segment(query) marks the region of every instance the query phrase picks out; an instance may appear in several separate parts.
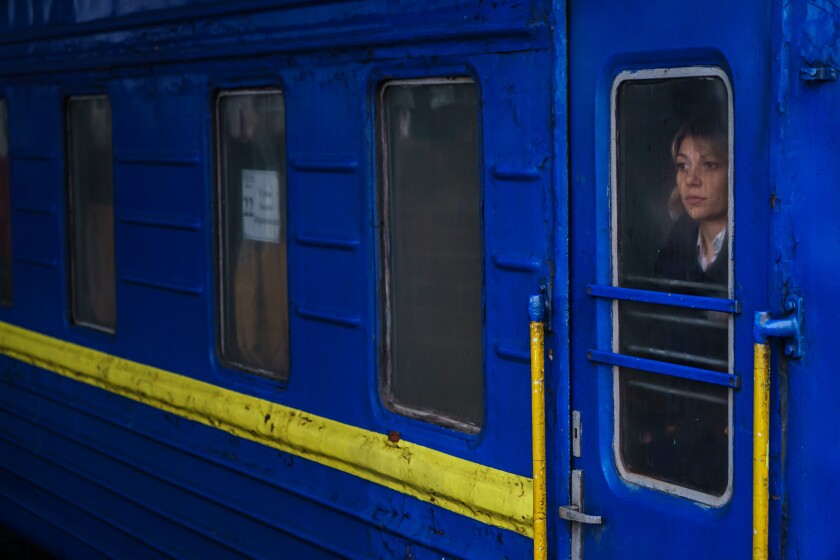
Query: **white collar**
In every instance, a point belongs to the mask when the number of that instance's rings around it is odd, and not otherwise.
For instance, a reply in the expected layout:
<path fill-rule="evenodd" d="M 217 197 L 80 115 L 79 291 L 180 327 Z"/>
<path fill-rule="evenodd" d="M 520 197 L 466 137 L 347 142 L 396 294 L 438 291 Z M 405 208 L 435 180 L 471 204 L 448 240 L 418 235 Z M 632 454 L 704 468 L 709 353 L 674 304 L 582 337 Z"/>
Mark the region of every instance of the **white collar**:
<path fill-rule="evenodd" d="M 697 253 L 698 263 L 704 272 L 713 264 L 721 251 L 726 233 L 726 228 L 723 228 L 714 238 L 712 247 L 713 251 L 711 259 L 707 260 L 705 256 L 705 251 L 703 251 L 702 238 L 702 233 L 698 228 L 697 249 Z"/>

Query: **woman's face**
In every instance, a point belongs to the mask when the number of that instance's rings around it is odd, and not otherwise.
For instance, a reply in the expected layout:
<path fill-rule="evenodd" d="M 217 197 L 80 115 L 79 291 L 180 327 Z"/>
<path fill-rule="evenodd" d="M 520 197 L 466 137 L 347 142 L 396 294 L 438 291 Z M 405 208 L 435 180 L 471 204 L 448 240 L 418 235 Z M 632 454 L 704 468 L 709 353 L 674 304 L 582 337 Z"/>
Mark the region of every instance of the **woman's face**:
<path fill-rule="evenodd" d="M 676 160 L 677 185 L 682 203 L 687 213 L 697 222 L 726 221 L 728 206 L 728 156 L 711 142 L 688 136 L 681 141 Z"/>

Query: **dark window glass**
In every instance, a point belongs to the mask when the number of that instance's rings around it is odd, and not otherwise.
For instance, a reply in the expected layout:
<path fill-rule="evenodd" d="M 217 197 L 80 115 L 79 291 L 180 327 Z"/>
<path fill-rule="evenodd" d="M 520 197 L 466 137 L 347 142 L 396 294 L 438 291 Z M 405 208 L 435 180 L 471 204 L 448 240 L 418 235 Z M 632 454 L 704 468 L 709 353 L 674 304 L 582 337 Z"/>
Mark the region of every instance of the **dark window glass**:
<path fill-rule="evenodd" d="M 114 235 L 114 196 L 112 150 L 112 123 L 110 102 L 106 96 L 69 98 L 67 107 L 70 226 L 71 318 L 74 323 L 110 332 L 115 330 L 116 322 Z"/>
<path fill-rule="evenodd" d="M 617 87 L 616 103 L 617 286 L 725 298 L 730 296 L 730 247 L 729 120 L 727 87 L 719 76 L 626 80 Z M 730 462 L 729 389 L 711 385 L 621 368 L 619 372 L 619 450 L 626 471 L 720 497 L 728 488 Z M 618 351 L 628 355 L 725 372 L 730 371 L 730 316 L 720 313 L 618 301 Z"/>
<path fill-rule="evenodd" d="M 280 91 L 241 91 L 221 94 L 218 99 L 218 144 L 220 243 L 221 356 L 224 361 L 238 368 L 283 378 L 288 376 L 290 366 L 288 289 L 287 282 L 285 129 L 284 99 Z"/>
<path fill-rule="evenodd" d="M 473 432 L 483 423 L 482 284 L 482 248 L 479 158 L 478 93 L 475 84 L 466 80 L 426 81 L 385 83 L 380 96 L 381 137 L 383 172 L 382 206 L 385 308 L 384 312 L 386 333 L 383 355 L 385 401 L 399 412 Z"/>
<path fill-rule="evenodd" d="M 12 267 L 10 185 L 8 137 L 8 123 L 7 106 L 5 100 L 0 100 L 0 305 L 12 305 Z"/>

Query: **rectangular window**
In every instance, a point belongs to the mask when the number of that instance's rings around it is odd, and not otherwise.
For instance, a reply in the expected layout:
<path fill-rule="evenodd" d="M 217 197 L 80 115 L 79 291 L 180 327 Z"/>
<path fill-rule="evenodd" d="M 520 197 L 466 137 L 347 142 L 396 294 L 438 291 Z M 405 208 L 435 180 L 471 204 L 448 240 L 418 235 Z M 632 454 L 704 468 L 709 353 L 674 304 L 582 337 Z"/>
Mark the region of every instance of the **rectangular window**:
<path fill-rule="evenodd" d="M 619 77 L 614 85 L 613 206 L 613 285 L 624 288 L 716 298 L 732 298 L 732 195 L 731 100 L 724 74 L 712 69 L 668 70 L 630 73 Z M 633 482 L 678 493 L 708 504 L 721 504 L 732 484 L 732 390 L 726 387 L 623 367 L 616 369 L 616 455 L 624 476 Z M 720 312 L 632 301 L 615 301 L 614 314 L 617 319 L 614 349 L 619 353 L 667 363 L 726 373 L 732 373 L 732 316 Z"/>
<path fill-rule="evenodd" d="M 382 391 L 385 404 L 401 413 L 470 432 L 477 432 L 483 423 L 482 278 L 482 255 L 479 131 L 479 102 L 476 84 L 467 79 L 392 81 L 382 86 L 378 100 L 381 171 L 380 211 L 384 222 L 382 232 L 383 310 Z"/>
<path fill-rule="evenodd" d="M 71 319 L 74 323 L 113 333 L 116 326 L 115 260 L 114 251 L 114 196 L 112 146 L 112 122 L 110 102 L 106 95 L 71 97 L 67 103 L 67 129 L 70 253 Z"/>
<path fill-rule="evenodd" d="M 0 99 L 0 305 L 12 305 L 12 299 L 11 216 L 10 193 L 9 152 L 8 145 L 8 120 L 7 105 L 5 100 Z"/>
<path fill-rule="evenodd" d="M 236 368 L 285 379 L 290 371 L 289 316 L 287 277 L 287 231 L 284 97 L 280 91 L 228 91 L 219 95 L 217 102 L 218 196 L 220 287 L 220 341 L 222 361 Z"/>

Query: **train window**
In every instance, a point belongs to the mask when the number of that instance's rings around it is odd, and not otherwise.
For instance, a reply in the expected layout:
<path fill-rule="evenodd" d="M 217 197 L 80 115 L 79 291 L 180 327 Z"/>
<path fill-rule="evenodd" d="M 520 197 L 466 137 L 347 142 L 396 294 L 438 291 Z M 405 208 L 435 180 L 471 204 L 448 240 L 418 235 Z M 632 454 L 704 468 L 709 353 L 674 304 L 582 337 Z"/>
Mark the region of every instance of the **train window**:
<path fill-rule="evenodd" d="M 11 305 L 12 301 L 11 215 L 10 200 L 10 183 L 8 137 L 8 118 L 6 101 L 0 98 L 0 305 Z"/>
<path fill-rule="evenodd" d="M 73 323 L 113 333 L 116 325 L 115 259 L 114 246 L 114 194 L 112 148 L 112 122 L 110 101 L 106 95 L 71 97 L 67 103 L 67 132 L 70 252 L 71 318 Z"/>
<path fill-rule="evenodd" d="M 469 432 L 477 432 L 483 422 L 482 283 L 482 254 L 478 92 L 475 83 L 467 79 L 431 79 L 387 82 L 381 87 L 378 103 L 381 174 L 380 209 L 382 218 L 383 324 L 381 387 L 384 402 L 396 412 Z"/>
<path fill-rule="evenodd" d="M 723 298 L 731 297 L 732 287 L 732 197 L 731 102 L 725 75 L 707 68 L 675 73 L 671 70 L 624 74 L 614 85 L 613 193 L 614 284 L 621 287 Z M 732 467 L 731 389 L 723 387 L 617 367 L 616 454 L 620 468 L 628 479 L 711 503 L 721 503 L 731 485 Z M 614 343 L 617 352 L 644 358 L 724 372 L 732 372 L 731 316 L 714 312 L 619 300 L 614 304 L 617 323 Z"/>
<path fill-rule="evenodd" d="M 284 379 L 288 376 L 290 366 L 288 289 L 287 282 L 285 124 L 284 99 L 281 91 L 271 90 L 222 92 L 217 98 L 218 202 L 219 235 L 220 347 L 222 361 L 236 368 Z"/>

